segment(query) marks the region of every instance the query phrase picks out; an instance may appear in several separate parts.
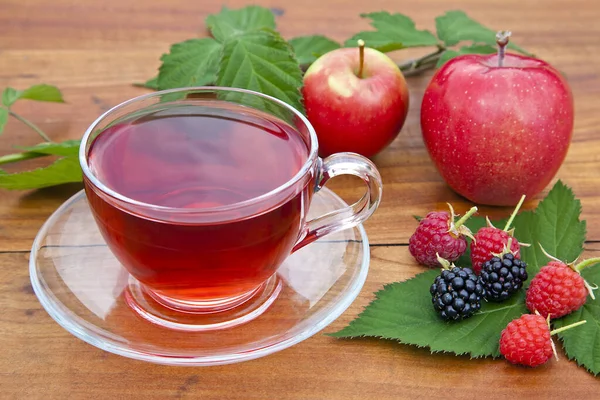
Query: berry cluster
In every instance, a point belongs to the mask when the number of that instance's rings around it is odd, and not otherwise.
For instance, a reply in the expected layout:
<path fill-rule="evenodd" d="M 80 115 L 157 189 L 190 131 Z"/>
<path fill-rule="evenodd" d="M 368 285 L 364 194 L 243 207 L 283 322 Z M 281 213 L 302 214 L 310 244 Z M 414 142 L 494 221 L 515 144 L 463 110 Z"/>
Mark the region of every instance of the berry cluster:
<path fill-rule="evenodd" d="M 480 309 L 482 300 L 497 302 L 505 301 L 521 289 L 528 278 L 525 262 L 520 259 L 520 244 L 510 226 L 524 200 L 523 196 L 503 229 L 495 228 L 487 218 L 487 226 L 480 229 L 473 235 L 464 223 L 477 210 L 475 206 L 455 223 L 455 213 L 450 205 L 450 212 L 431 212 L 421 220 L 409 243 L 409 251 L 418 262 L 429 267 L 442 266 L 441 272 L 430 287 L 433 307 L 444 321 L 458 321 L 471 317 Z M 587 266 L 600 262 L 600 258 L 590 259 L 577 264 L 564 262 L 550 255 L 541 249 L 551 261 L 539 271 L 531 281 L 526 293 L 526 305 L 533 314 L 526 314 L 510 322 L 502 332 L 500 340 L 500 352 L 509 362 L 534 367 L 545 363 L 556 353 L 551 335 L 585 323 L 581 321 L 555 330 L 550 330 L 550 320 L 564 316 L 582 307 L 586 301 L 588 294 L 594 298 L 591 286 L 581 277 L 580 271 Z M 471 238 L 470 251 L 472 269 L 453 265 L 467 250 L 467 241 L 465 236 Z"/>

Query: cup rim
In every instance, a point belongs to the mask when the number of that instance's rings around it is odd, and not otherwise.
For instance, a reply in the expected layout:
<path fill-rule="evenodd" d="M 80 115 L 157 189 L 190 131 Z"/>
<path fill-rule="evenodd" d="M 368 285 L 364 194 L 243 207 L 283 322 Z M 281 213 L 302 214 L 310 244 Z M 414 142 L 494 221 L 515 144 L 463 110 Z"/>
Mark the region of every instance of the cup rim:
<path fill-rule="evenodd" d="M 196 86 L 158 91 L 135 97 L 125 101 L 111 108 L 98 117 L 87 129 L 82 138 L 79 149 L 79 160 L 82 171 L 86 178 L 92 183 L 94 187 L 106 194 L 129 205 L 167 212 L 180 213 L 202 214 L 234 210 L 259 203 L 293 186 L 308 173 L 318 158 L 318 142 L 316 133 L 313 127 L 305 116 L 293 107 L 283 101 L 269 95 L 245 89 L 215 86 Z M 194 209 L 178 207 L 167 207 L 139 201 L 128 197 L 108 187 L 92 173 L 88 165 L 86 147 L 88 139 L 99 123 L 103 121 L 106 117 L 124 107 L 153 97 L 157 97 L 167 94 L 183 92 L 195 92 L 193 91 L 235 92 L 253 95 L 266 99 L 286 108 L 304 123 L 308 130 L 310 139 L 308 158 L 296 174 L 290 180 L 270 191 L 247 200 L 223 206 Z"/>

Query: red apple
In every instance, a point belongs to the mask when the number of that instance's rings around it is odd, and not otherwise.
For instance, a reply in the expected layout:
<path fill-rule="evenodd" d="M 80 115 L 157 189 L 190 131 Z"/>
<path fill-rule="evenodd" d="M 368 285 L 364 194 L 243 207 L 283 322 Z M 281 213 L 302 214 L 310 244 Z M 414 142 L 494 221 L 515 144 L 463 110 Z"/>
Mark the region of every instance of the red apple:
<path fill-rule="evenodd" d="M 319 143 L 319 155 L 325 156 L 338 152 L 355 152 L 369 157 L 374 155 L 390 144 L 398 134 L 405 120 L 409 103 L 409 96 L 404 76 L 396 64 L 385 54 L 370 48 L 364 48 L 364 60 L 361 56 L 364 44 L 359 48 L 343 48 L 332 51 L 322 56 L 313 63 L 305 73 L 304 80 L 303 93 L 307 116 L 316 131 Z"/>
<path fill-rule="evenodd" d="M 574 116 L 573 97 L 566 81 L 558 71 L 542 60 L 518 55 L 506 54 L 502 51 L 503 63 L 499 67 L 499 55 L 465 55 L 450 60 L 434 75 L 424 94 L 421 111 L 422 134 L 429 153 L 442 176 L 453 190 L 475 203 L 493 205 L 515 205 L 522 195 L 533 196 L 541 191 L 555 175 L 566 155 L 572 134 Z"/>

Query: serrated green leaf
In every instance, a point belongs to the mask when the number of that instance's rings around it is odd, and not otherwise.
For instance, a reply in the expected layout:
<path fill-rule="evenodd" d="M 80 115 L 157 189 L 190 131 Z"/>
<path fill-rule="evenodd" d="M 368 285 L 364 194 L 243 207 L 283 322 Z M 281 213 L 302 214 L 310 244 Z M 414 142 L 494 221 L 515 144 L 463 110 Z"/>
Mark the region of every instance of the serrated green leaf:
<path fill-rule="evenodd" d="M 302 84 L 302 74 L 298 64 L 293 55 L 290 45 L 274 31 L 266 30 L 260 30 L 241 35 L 234 36 L 225 43 L 217 81 L 218 86 L 223 86 L 248 89 L 275 97 L 283 101 L 303 113 L 303 107 L 301 101 L 300 88 Z M 266 111 L 274 111 L 265 103 L 255 97 L 241 95 L 237 97 L 247 99 L 252 102 L 250 105 Z M 257 100 L 263 104 L 256 103 Z"/>
<path fill-rule="evenodd" d="M 258 6 L 249 6 L 235 10 L 231 10 L 224 7 L 220 13 L 209 15 L 206 19 L 206 24 L 210 30 L 213 37 L 218 41 L 223 42 L 229 38 L 236 35 L 241 35 L 251 31 L 258 30 L 265 28 L 272 29 L 276 29 L 275 19 L 272 11 L 266 8 Z"/>
<path fill-rule="evenodd" d="M 586 319 L 587 323 L 560 333 L 558 335 L 563 342 L 564 349 L 569 359 L 576 360 L 577 364 L 584 367 L 594 375 L 600 374 L 600 340 L 596 340 L 600 337 L 600 297 L 593 300 L 588 296 L 586 304 L 578 310 L 560 319 L 553 321 L 553 327 L 554 329 L 569 325 Z M 596 264 L 595 266 L 590 266 L 582 271 L 582 276 L 591 284 L 600 284 L 600 265 Z"/>
<path fill-rule="evenodd" d="M 580 201 L 576 199 L 571 189 L 566 186 L 559 180 L 543 200 L 539 203 L 533 215 L 526 212 L 520 213 L 514 221 L 515 235 L 520 242 L 529 243 L 531 247 L 521 247 L 521 257 L 527 264 L 527 268 L 530 279 L 549 261 L 539 247 L 540 242 L 549 254 L 566 261 L 572 261 L 580 255 L 585 240 L 586 230 L 586 221 L 580 221 L 581 205 Z"/>
<path fill-rule="evenodd" d="M 0 188 L 11 190 L 18 190 L 35 189 L 53 186 L 66 183 L 79 182 L 82 180 L 82 172 L 77 157 L 72 156 L 59 159 L 47 167 L 37 169 L 29 171 L 7 174 L 0 174 Z"/>
<path fill-rule="evenodd" d="M 496 53 L 497 49 L 491 46 L 487 45 L 473 45 L 461 47 L 458 51 L 449 49 L 443 52 L 436 66 L 436 69 L 440 67 L 444 64 L 451 59 L 461 55 L 468 54 L 491 54 Z"/>
<path fill-rule="evenodd" d="M 383 11 L 364 14 L 360 17 L 372 19 L 371 24 L 377 31 L 364 31 L 357 34 L 345 42 L 345 46 L 350 47 L 356 47 L 358 38 L 364 40 L 367 47 L 371 47 L 383 52 L 387 52 L 409 47 L 436 46 L 438 42 L 437 38 L 427 30 L 417 30 L 412 19 L 402 14 L 391 14 L 388 12 Z"/>
<path fill-rule="evenodd" d="M 81 140 L 68 140 L 59 143 L 49 142 L 44 142 L 34 146 L 27 147 L 23 147 L 17 146 L 18 149 L 27 152 L 38 153 L 50 155 L 65 156 L 78 156 Z"/>
<path fill-rule="evenodd" d="M 53 102 L 58 102 L 63 103 L 64 101 L 61 91 L 56 87 L 51 85 L 45 84 L 38 84 L 30 87 L 22 92 L 19 99 L 26 99 L 38 101 Z"/>
<path fill-rule="evenodd" d="M 0 134 L 2 133 L 6 124 L 8 120 L 8 114 L 9 116 L 8 110 L 4 108 L 0 108 Z"/>
<path fill-rule="evenodd" d="M 193 39 L 172 45 L 170 49 L 170 53 L 166 54 L 161 57 L 162 64 L 159 69 L 158 82 L 158 90 L 186 87 L 199 86 L 215 83 L 222 44 L 211 38 L 203 38 L 201 39 Z"/>
<path fill-rule="evenodd" d="M 465 14 L 463 11 L 456 10 L 446 12 L 445 14 L 436 18 L 436 28 L 438 37 L 444 42 L 446 46 L 453 46 L 462 41 L 469 41 L 475 44 L 486 44 L 496 46 L 496 32 L 482 25 Z M 507 46 L 523 54 L 530 55 L 529 53 L 511 41 Z"/>
<path fill-rule="evenodd" d="M 376 299 L 353 321 L 346 328 L 330 335 L 335 337 L 348 338 L 367 336 L 396 340 L 402 343 L 429 348 L 431 352 L 451 352 L 457 354 L 469 354 L 472 358 L 488 356 L 499 357 L 499 340 L 501 332 L 509 322 L 527 311 L 524 302 L 524 291 L 520 292 L 504 303 L 484 303 L 481 310 L 471 318 L 455 323 L 442 321 L 433 308 L 428 288 L 440 271 L 433 270 L 422 273 L 407 281 L 388 285 L 376 294 Z"/>
<path fill-rule="evenodd" d="M 340 44 L 322 35 L 312 35 L 310 36 L 305 36 L 293 38 L 288 41 L 295 53 L 297 59 L 300 64 L 312 64 L 317 58 L 326 53 L 341 47 Z"/>
<path fill-rule="evenodd" d="M 8 88 L 5 88 L 2 94 L 2 104 L 7 107 L 9 107 L 21 97 L 22 91 L 17 90 L 11 87 L 6 87 Z"/>

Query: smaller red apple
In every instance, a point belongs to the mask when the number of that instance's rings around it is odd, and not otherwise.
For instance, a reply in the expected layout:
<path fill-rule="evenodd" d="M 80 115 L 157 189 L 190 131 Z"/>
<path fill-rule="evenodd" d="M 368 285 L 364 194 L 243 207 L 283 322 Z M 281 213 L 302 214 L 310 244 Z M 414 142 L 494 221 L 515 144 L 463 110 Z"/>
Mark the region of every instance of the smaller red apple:
<path fill-rule="evenodd" d="M 322 56 L 313 63 L 306 72 L 304 78 L 303 95 L 307 116 L 316 131 L 319 143 L 319 155 L 325 156 L 338 152 L 355 152 L 367 157 L 373 156 L 392 142 L 401 129 L 405 120 L 409 103 L 409 94 L 403 74 L 395 63 L 386 55 L 374 49 L 364 47 L 364 42 L 359 41 L 359 48 L 345 48 L 334 50 Z"/>

